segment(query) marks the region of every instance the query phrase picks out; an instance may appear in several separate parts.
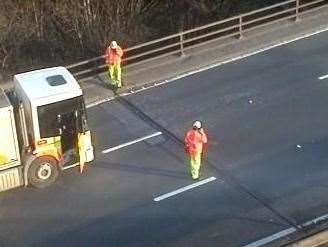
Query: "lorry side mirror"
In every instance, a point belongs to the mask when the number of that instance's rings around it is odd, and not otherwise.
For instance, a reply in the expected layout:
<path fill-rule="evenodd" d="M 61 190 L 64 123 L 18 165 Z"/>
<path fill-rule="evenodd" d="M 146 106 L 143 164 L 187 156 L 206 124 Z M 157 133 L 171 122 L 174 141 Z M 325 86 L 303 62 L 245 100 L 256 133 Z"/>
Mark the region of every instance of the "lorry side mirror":
<path fill-rule="evenodd" d="M 83 130 L 85 133 L 88 129 L 87 126 L 87 122 L 86 118 L 83 118 L 82 122 L 83 120 Z"/>
<path fill-rule="evenodd" d="M 91 140 L 93 145 L 95 145 L 96 141 L 96 132 L 94 131 L 92 132 L 91 133 Z"/>
<path fill-rule="evenodd" d="M 61 114 L 58 114 L 56 118 L 57 125 L 57 129 L 58 133 L 57 135 L 62 135 L 62 128 L 61 123 L 62 125 L 62 119 Z"/>
<path fill-rule="evenodd" d="M 62 120 L 61 116 L 62 115 L 58 114 L 56 119 L 57 119 L 58 126 L 60 123 L 61 125 Z"/>
<path fill-rule="evenodd" d="M 81 123 L 82 131 L 84 134 L 87 130 L 88 132 L 87 120 L 85 114 L 81 114 L 81 118 L 79 119 L 81 119 Z"/>

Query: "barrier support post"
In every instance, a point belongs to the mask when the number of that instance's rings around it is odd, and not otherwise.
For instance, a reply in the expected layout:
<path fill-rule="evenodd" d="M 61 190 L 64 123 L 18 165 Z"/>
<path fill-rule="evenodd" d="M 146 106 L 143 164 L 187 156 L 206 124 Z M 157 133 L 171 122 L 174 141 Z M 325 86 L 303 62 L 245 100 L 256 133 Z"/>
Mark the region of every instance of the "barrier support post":
<path fill-rule="evenodd" d="M 243 37 L 242 21 L 242 16 L 240 16 L 239 19 L 239 39 L 242 39 Z"/>
<path fill-rule="evenodd" d="M 181 56 L 185 56 L 184 48 L 183 39 L 183 34 L 181 31 L 179 35 L 180 39 L 180 54 Z"/>
<path fill-rule="evenodd" d="M 296 0 L 296 13 L 295 22 L 298 22 L 299 20 L 299 9 L 300 3 L 299 5 L 299 0 Z"/>

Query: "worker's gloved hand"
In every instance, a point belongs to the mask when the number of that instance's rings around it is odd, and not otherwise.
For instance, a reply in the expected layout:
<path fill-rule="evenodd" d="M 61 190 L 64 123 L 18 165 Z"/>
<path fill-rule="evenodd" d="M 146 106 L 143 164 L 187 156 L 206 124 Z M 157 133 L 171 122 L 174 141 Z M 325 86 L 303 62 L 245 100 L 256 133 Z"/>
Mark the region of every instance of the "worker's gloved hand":
<path fill-rule="evenodd" d="M 184 147 L 186 153 L 189 154 L 189 147 L 190 146 L 186 145 Z"/>

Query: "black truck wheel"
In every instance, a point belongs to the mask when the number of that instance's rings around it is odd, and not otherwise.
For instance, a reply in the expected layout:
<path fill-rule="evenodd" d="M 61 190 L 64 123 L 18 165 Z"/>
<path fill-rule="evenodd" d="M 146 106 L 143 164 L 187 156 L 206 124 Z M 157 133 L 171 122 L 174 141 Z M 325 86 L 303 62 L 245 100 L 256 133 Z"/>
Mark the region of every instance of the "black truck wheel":
<path fill-rule="evenodd" d="M 28 171 L 28 176 L 29 184 L 37 188 L 44 188 L 54 183 L 55 182 L 59 175 L 59 171 L 56 163 L 57 163 L 55 159 L 50 157 L 40 157 L 38 158 L 37 158 L 32 162 L 30 167 Z"/>

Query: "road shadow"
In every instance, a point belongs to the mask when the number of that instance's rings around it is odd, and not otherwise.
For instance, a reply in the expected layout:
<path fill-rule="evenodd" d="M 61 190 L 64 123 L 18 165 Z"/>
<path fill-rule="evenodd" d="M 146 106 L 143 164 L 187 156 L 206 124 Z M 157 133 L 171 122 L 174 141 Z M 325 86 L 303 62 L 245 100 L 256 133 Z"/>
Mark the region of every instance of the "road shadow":
<path fill-rule="evenodd" d="M 41 235 L 31 244 L 26 246 L 46 246 L 50 247 L 59 246 L 125 246 L 129 247 L 156 246 L 177 246 L 213 246 L 218 246 L 217 243 L 228 243 L 223 246 L 236 246 L 245 241 L 249 241 L 252 236 L 248 236 L 239 235 L 231 230 L 223 229 L 225 225 L 235 225 L 247 227 L 253 226 L 257 226 L 270 231 L 277 231 L 286 227 L 286 225 L 276 221 L 260 219 L 256 216 L 241 216 L 239 209 L 237 211 L 229 212 L 217 210 L 215 215 L 208 214 L 202 210 L 197 211 L 191 210 L 194 214 L 190 215 L 190 207 L 184 210 L 177 208 L 176 203 L 165 205 L 158 203 L 151 202 L 137 205 L 117 214 L 109 214 L 99 218 L 92 219 L 78 226 L 49 234 L 50 235 Z M 209 232 L 216 228 L 217 236 L 210 238 L 208 236 Z M 62 224 L 68 225 L 72 223 L 68 221 Z M 213 204 L 212 207 L 217 208 L 218 205 Z M 196 238 L 196 243 L 192 241 Z M 186 243 L 181 245 L 181 241 Z"/>
<path fill-rule="evenodd" d="M 97 167 L 102 168 L 113 170 L 128 172 L 132 173 L 136 173 L 144 175 L 153 175 L 163 177 L 178 178 L 176 179 L 190 180 L 189 176 L 187 176 L 187 171 L 183 172 L 184 171 L 174 171 L 166 169 L 156 168 L 145 167 L 141 165 L 137 164 L 130 164 L 118 163 L 108 162 L 107 164 L 102 161 L 100 162 L 102 163 L 98 164 L 97 163 Z"/>

